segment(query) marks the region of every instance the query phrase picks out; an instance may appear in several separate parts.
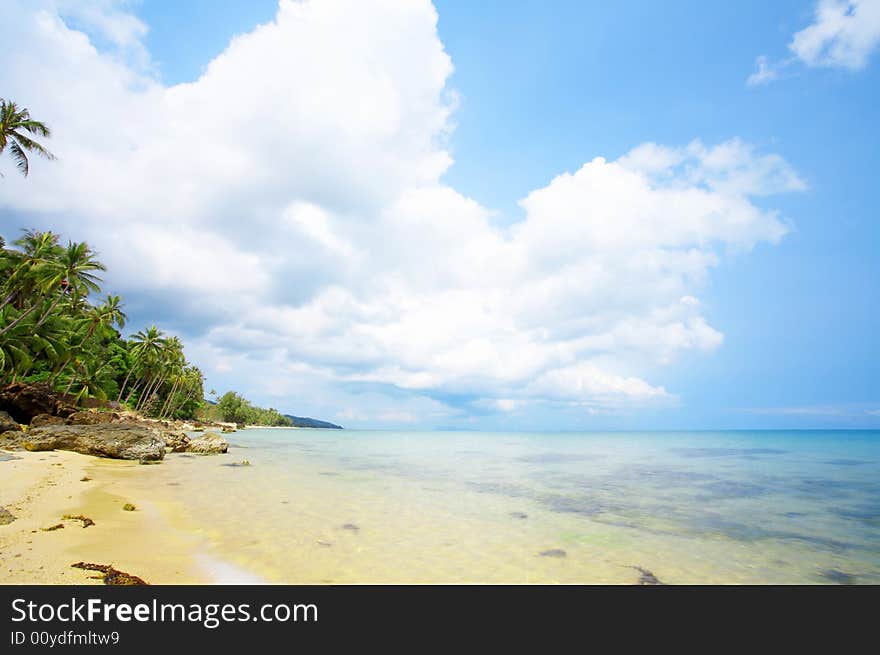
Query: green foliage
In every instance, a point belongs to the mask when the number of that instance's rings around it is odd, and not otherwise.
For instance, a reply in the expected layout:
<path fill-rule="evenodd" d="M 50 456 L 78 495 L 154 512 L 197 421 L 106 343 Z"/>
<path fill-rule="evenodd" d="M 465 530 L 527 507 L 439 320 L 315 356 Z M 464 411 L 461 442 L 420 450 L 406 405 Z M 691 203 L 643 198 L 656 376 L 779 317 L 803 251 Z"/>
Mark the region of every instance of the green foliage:
<path fill-rule="evenodd" d="M 31 119 L 27 109 L 20 108 L 13 102 L 0 98 L 0 155 L 8 148 L 11 155 L 21 173 L 27 177 L 29 170 L 29 164 L 28 153 L 36 153 L 48 160 L 56 157 L 44 147 L 32 139 L 31 136 L 50 137 L 51 133 L 49 128 L 41 122 Z"/>
<path fill-rule="evenodd" d="M 163 418 L 193 418 L 203 405 L 203 376 L 200 370 L 186 361 L 180 339 L 166 336 L 154 326 L 136 333 L 126 341 L 117 329 L 126 325 L 120 296 L 109 295 L 100 301 L 91 298 L 101 291 L 98 273 L 106 269 L 86 243 L 68 242 L 67 246 L 60 245 L 58 235 L 48 231 L 28 230 L 8 248 L 6 240 L 0 237 L 0 383 L 19 381 L 45 383 L 77 402 L 89 398 L 101 401 L 113 400 L 151 416 Z"/>
<path fill-rule="evenodd" d="M 228 391 L 219 398 L 215 407 L 219 414 L 221 420 L 227 422 L 233 422 L 237 424 L 290 427 L 293 425 L 291 420 L 273 408 L 266 409 L 254 406 L 246 399 L 233 391 Z"/>

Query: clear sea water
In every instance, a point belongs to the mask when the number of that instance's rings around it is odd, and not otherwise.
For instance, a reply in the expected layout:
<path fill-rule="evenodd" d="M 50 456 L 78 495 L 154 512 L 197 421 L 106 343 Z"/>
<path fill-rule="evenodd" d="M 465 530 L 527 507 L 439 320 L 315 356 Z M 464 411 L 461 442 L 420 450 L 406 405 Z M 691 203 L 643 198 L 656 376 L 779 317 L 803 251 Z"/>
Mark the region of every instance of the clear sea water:
<path fill-rule="evenodd" d="M 785 431 L 560 433 L 419 432 L 251 429 L 228 435 L 233 447 L 228 455 L 216 457 L 169 455 L 161 467 L 151 467 L 151 485 L 171 484 L 186 500 L 179 519 L 201 535 L 208 552 L 268 581 L 290 583 L 636 583 L 648 573 L 666 583 L 863 583 L 880 584 L 880 431 Z M 229 466 L 247 459 L 250 466 Z"/>

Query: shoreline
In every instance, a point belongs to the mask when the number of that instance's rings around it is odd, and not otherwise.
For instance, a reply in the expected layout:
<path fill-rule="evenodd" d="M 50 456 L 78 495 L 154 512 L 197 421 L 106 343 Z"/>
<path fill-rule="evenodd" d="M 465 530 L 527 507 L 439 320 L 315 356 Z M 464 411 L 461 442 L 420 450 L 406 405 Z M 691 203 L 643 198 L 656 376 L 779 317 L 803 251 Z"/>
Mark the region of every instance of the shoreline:
<path fill-rule="evenodd" d="M 9 459 L 0 463 L 4 483 L 0 492 L 0 505 L 16 518 L 10 523 L 0 526 L 0 584 L 104 584 L 94 572 L 72 568 L 71 564 L 82 561 L 109 565 L 153 584 L 223 584 L 260 583 L 260 579 L 208 553 L 204 537 L 174 525 L 173 517 L 180 514 L 180 504 L 170 489 L 157 493 L 146 493 L 142 477 L 148 470 L 137 462 L 107 459 L 60 450 L 43 452 L 1 451 Z M 64 516 L 84 516 L 95 523 L 83 528 L 83 522 Z M 135 511 L 123 510 L 126 503 L 134 504 Z"/>

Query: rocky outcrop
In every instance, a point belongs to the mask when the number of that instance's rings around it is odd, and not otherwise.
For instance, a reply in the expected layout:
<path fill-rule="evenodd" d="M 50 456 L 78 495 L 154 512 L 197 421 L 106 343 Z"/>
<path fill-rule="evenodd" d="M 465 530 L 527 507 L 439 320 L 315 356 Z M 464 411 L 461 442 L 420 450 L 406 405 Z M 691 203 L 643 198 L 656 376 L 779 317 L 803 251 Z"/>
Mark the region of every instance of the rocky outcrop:
<path fill-rule="evenodd" d="M 229 443 L 219 435 L 213 432 L 206 432 L 206 433 L 190 441 L 187 452 L 201 454 L 216 454 L 227 453 Z"/>
<path fill-rule="evenodd" d="M 0 409 L 6 412 L 16 421 L 23 424 L 28 424 L 35 415 L 44 414 L 66 418 L 78 410 L 64 401 L 50 387 L 44 384 L 33 384 L 13 383 L 0 388 Z"/>
<path fill-rule="evenodd" d="M 119 415 L 111 412 L 89 411 L 76 411 L 68 417 L 66 422 L 71 425 L 94 425 L 110 423 L 119 419 Z"/>
<path fill-rule="evenodd" d="M 7 432 L 21 432 L 21 427 L 6 411 L 0 411 L 0 434 Z"/>
<path fill-rule="evenodd" d="M 166 450 L 177 453 L 181 452 L 185 452 L 189 449 L 191 441 L 189 437 L 184 432 L 178 431 L 166 431 L 162 433 L 166 446 Z"/>
<path fill-rule="evenodd" d="M 38 414 L 31 419 L 30 426 L 32 428 L 42 427 L 50 425 L 62 425 L 66 424 L 66 419 L 48 414 Z"/>
<path fill-rule="evenodd" d="M 96 425 L 54 425 L 30 429 L 22 439 L 22 446 L 28 451 L 68 450 L 84 454 L 118 459 L 137 460 L 144 462 L 154 462 L 164 458 L 166 446 L 161 434 L 156 431 L 137 424 L 113 423 Z"/>

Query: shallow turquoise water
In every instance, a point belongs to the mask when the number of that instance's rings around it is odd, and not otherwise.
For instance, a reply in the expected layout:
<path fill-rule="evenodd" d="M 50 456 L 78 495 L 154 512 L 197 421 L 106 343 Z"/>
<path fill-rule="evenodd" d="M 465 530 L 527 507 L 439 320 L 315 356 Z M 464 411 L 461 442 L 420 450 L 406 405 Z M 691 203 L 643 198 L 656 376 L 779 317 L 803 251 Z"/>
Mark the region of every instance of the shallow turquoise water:
<path fill-rule="evenodd" d="M 286 430 L 249 429 L 231 435 L 233 461 L 246 457 L 251 467 L 227 468 L 217 461 L 187 460 L 194 481 L 189 496 L 200 514 L 211 519 L 218 548 L 278 581 L 429 582 L 628 582 L 643 567 L 669 583 L 880 583 L 880 431 L 771 431 L 585 433 L 520 433 Z M 232 485 L 251 532 L 272 537 L 245 541 L 229 507 L 218 514 L 198 488 Z M 300 560 L 288 553 L 314 549 L 310 556 Z M 541 555 L 552 550 L 562 550 L 565 556 Z"/>

